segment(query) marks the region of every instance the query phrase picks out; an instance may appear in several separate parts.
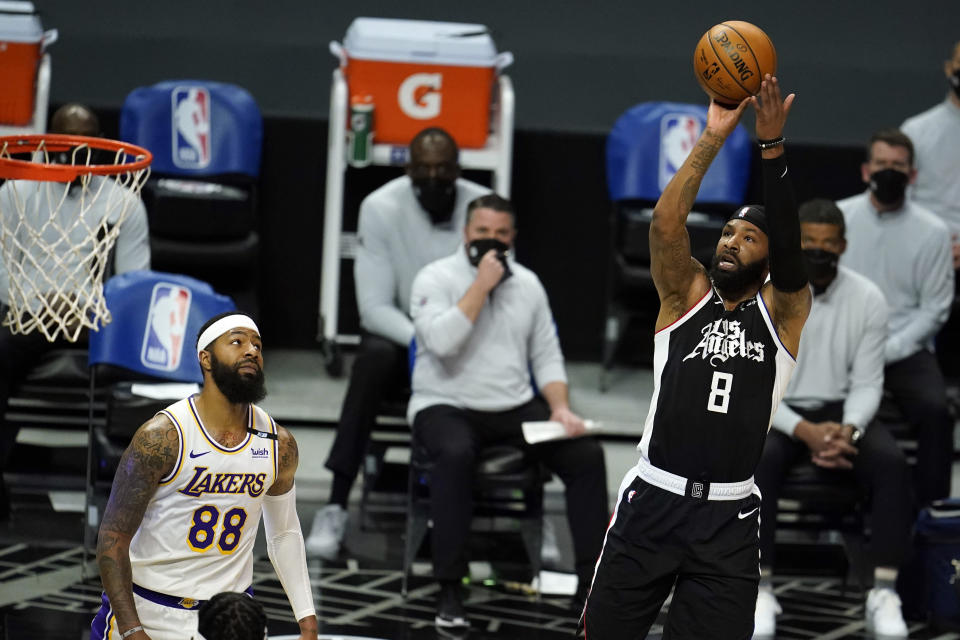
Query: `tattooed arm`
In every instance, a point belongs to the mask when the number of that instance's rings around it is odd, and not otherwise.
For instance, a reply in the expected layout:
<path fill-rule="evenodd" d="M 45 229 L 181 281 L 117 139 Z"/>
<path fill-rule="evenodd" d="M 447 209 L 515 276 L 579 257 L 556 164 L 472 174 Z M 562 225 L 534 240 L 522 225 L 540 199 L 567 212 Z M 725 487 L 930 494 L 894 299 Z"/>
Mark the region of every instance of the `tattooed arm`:
<path fill-rule="evenodd" d="M 132 593 L 132 572 L 129 554 L 130 541 L 140 525 L 146 509 L 157 488 L 159 480 L 172 471 L 179 453 L 179 436 L 175 427 L 165 415 L 158 415 L 140 427 L 122 457 L 114 479 L 110 496 L 99 531 L 97 547 L 97 560 L 104 589 L 109 599 L 121 633 L 140 624 Z M 129 640 L 140 640 L 149 638 L 144 631 L 129 636 Z"/>
<path fill-rule="evenodd" d="M 296 441 L 286 428 L 278 427 L 279 468 L 277 477 L 264 499 L 263 508 L 264 531 L 267 542 L 268 555 L 276 571 L 300 628 L 299 640 L 317 640 L 318 626 L 311 585 L 307 569 L 304 544 L 299 520 L 296 510 L 294 476 L 298 463 L 298 451 Z"/>
<path fill-rule="evenodd" d="M 278 475 L 274 483 L 268 491 L 268 495 L 277 496 L 285 494 L 293 487 L 295 474 L 299 461 L 298 447 L 295 439 L 287 429 L 278 425 L 277 440 L 279 464 Z"/>
<path fill-rule="evenodd" d="M 685 226 L 686 219 L 695 201 L 703 178 L 726 139 L 735 128 L 748 102 L 744 100 L 736 109 L 727 109 L 712 101 L 709 107 L 706 126 L 692 151 L 664 190 L 655 207 L 650 229 L 651 273 L 662 304 L 655 328 L 659 330 L 675 321 L 709 290 L 710 284 L 704 268 L 691 256 L 689 236 Z"/>

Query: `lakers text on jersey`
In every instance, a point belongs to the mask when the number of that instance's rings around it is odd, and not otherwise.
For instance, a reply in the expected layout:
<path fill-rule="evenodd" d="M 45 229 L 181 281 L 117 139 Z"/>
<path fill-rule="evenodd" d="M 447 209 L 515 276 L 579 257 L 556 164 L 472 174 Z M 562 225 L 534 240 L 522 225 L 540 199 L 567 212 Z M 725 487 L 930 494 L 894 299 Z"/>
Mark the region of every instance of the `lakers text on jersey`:
<path fill-rule="evenodd" d="M 142 523 L 131 542 L 130 553 L 134 583 L 157 592 L 204 600 L 221 591 L 244 591 L 252 582 L 253 547 L 260 521 L 263 497 L 278 475 L 277 439 L 256 437 L 249 432 L 239 445 L 229 448 L 218 444 L 202 421 L 192 397 L 173 404 L 162 412 L 177 428 L 180 438 L 180 448 L 177 462 L 172 472 L 163 479 L 147 507 Z M 247 426 L 275 436 L 278 426 L 263 410 L 251 405 Z"/>

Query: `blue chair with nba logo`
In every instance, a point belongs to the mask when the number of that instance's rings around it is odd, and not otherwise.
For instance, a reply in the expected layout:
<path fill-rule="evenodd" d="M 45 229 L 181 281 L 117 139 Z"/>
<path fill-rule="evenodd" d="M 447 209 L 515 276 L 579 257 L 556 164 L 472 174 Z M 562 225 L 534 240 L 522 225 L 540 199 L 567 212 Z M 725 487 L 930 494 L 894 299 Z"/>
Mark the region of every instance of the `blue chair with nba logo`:
<path fill-rule="evenodd" d="M 152 175 L 142 192 L 149 218 L 151 241 L 151 264 L 154 269 L 189 275 L 211 283 L 217 290 L 231 295 L 242 309 L 256 316 L 259 250 L 257 196 L 263 133 L 262 116 L 254 99 L 245 89 L 229 84 L 197 80 L 178 80 L 137 88 L 128 95 L 121 111 L 120 138 L 148 148 L 153 154 Z"/>
<path fill-rule="evenodd" d="M 608 193 L 613 205 L 610 223 L 610 258 L 606 296 L 606 328 L 602 359 L 601 390 L 606 391 L 609 372 L 630 319 L 644 320 L 645 335 L 651 336 L 658 307 L 658 300 L 650 271 L 649 229 L 653 208 L 662 191 L 693 148 L 706 123 L 706 106 L 668 102 L 647 102 L 631 107 L 615 123 L 606 141 L 606 161 Z M 744 203 L 751 172 L 751 147 L 749 135 L 740 124 L 725 143 L 704 178 L 693 209 L 687 219 L 692 255 L 709 267 L 724 222 L 733 209 Z M 648 350 L 641 359 L 652 361 L 652 339 L 639 341 Z"/>
<path fill-rule="evenodd" d="M 98 521 L 119 459 L 136 429 L 159 410 L 197 390 L 203 379 L 194 346 L 200 327 L 211 317 L 236 308 L 230 297 L 216 293 L 208 283 L 187 276 L 153 271 L 131 271 L 113 277 L 104 286 L 105 301 L 112 317 L 111 321 L 89 335 L 88 365 L 90 370 L 91 388 L 105 389 L 106 404 L 105 419 L 101 421 L 90 420 L 88 426 L 87 507 L 86 548 L 95 538 Z"/>

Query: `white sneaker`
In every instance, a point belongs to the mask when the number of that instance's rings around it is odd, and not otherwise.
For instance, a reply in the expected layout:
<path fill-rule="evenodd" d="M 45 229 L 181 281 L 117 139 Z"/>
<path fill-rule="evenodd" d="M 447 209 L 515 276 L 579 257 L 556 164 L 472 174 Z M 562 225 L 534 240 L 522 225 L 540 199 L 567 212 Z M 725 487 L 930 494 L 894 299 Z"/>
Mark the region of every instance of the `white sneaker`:
<path fill-rule="evenodd" d="M 868 592 L 865 609 L 866 630 L 880 638 L 908 638 L 908 630 L 902 614 L 900 598 L 894 590 L 887 588 L 873 588 Z"/>
<path fill-rule="evenodd" d="M 758 594 L 755 612 L 755 622 L 753 638 L 757 639 L 764 638 L 771 638 L 775 637 L 776 625 L 776 615 L 782 613 L 782 609 L 775 596 L 770 588 L 760 588 Z"/>
<path fill-rule="evenodd" d="M 556 532 L 553 524 L 551 520 L 545 517 L 543 520 L 541 550 L 541 561 L 543 565 L 549 568 L 553 568 L 557 566 L 561 559 L 561 554 L 557 543 Z"/>
<path fill-rule="evenodd" d="M 345 532 L 348 514 L 344 508 L 336 504 L 329 504 L 316 512 L 310 534 L 305 543 L 307 555 L 318 556 L 330 560 L 338 556 L 342 540 Z"/>

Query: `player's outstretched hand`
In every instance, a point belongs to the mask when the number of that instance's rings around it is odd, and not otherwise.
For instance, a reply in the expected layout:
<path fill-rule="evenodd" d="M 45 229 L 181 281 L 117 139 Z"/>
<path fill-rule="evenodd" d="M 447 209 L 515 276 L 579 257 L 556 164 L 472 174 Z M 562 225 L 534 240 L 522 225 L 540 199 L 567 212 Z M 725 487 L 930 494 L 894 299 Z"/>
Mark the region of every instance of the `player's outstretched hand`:
<path fill-rule="evenodd" d="M 707 120 L 707 129 L 726 138 L 733 132 L 739 122 L 742 115 L 750 101 L 750 98 L 745 98 L 737 107 L 723 106 L 712 99 L 708 107 Z"/>
<path fill-rule="evenodd" d="M 761 140 L 772 140 L 781 137 L 789 113 L 796 96 L 792 93 L 787 96 L 785 100 L 781 100 L 781 93 L 777 77 L 766 74 L 762 82 L 759 94 L 746 99 L 753 105 L 756 112 L 756 137 Z"/>

